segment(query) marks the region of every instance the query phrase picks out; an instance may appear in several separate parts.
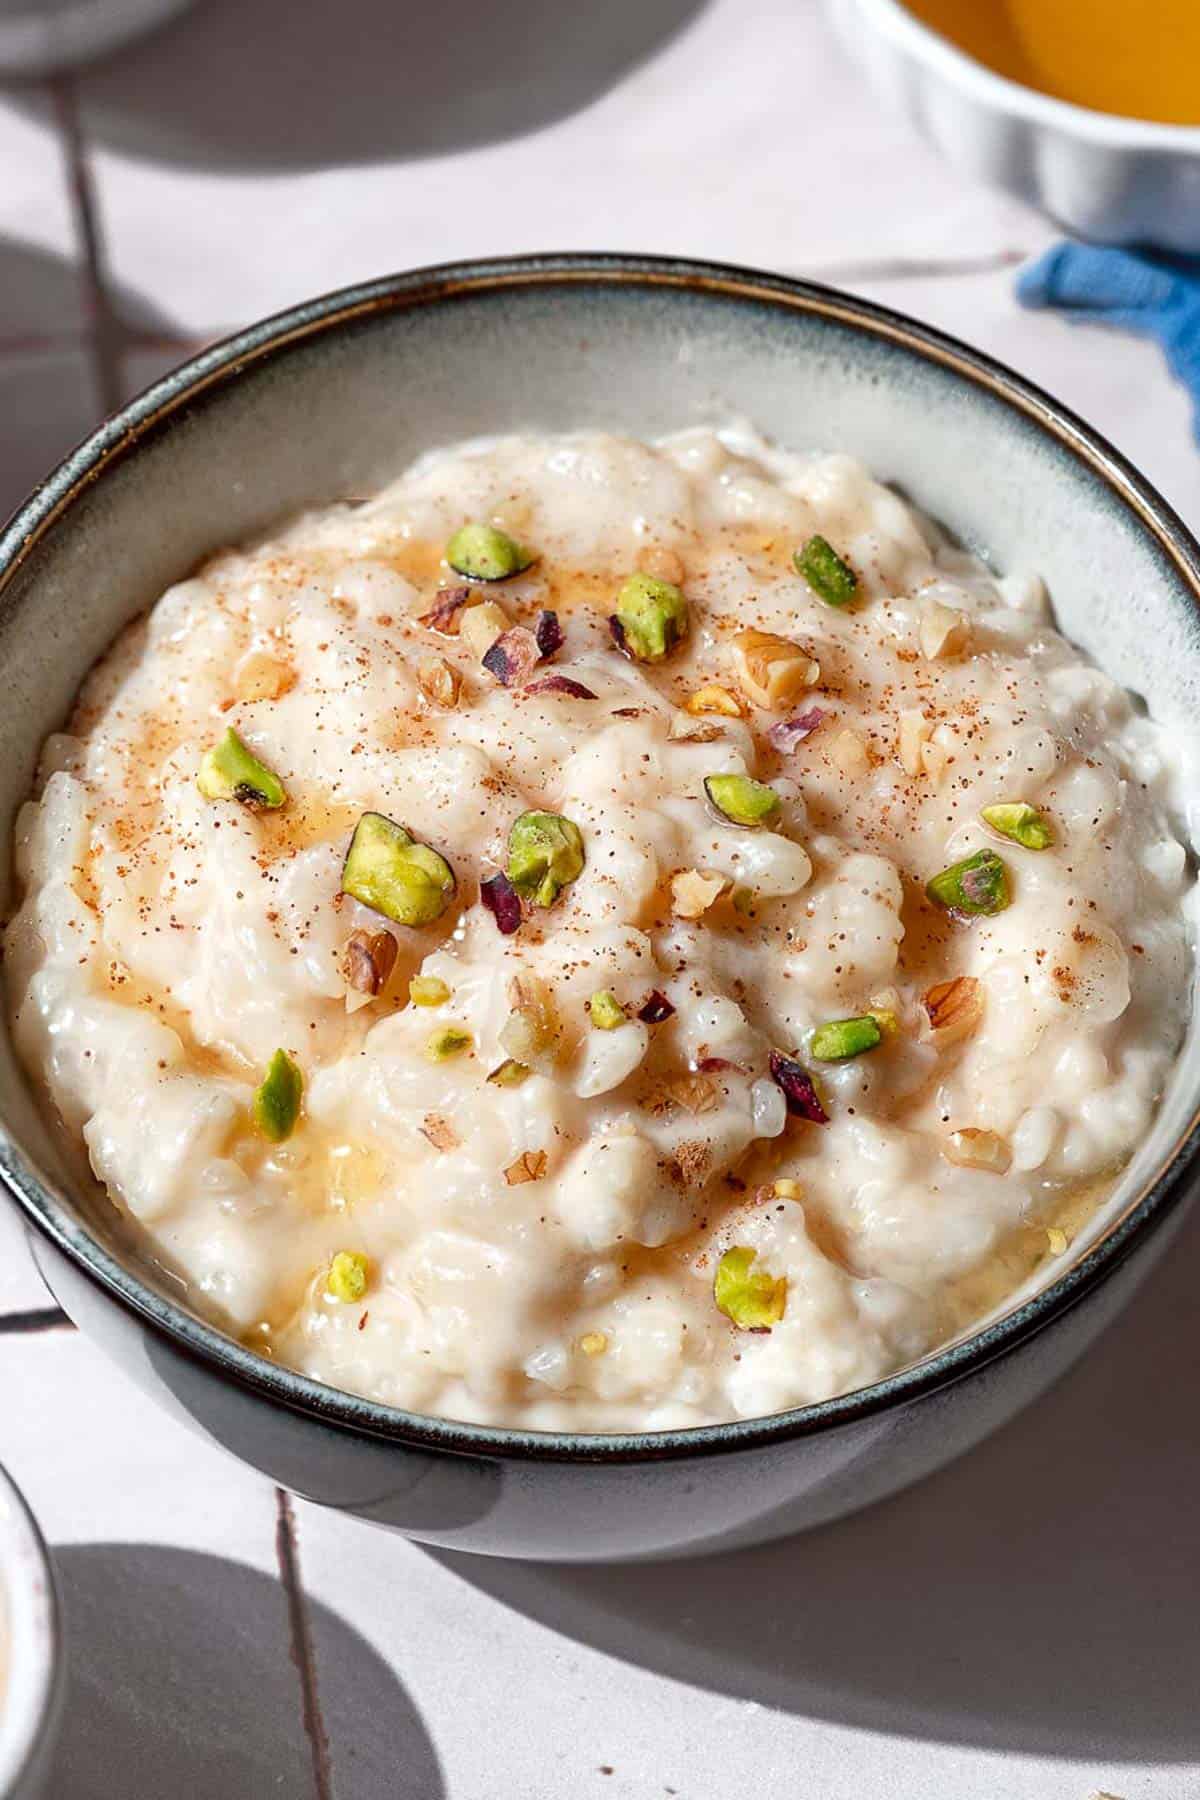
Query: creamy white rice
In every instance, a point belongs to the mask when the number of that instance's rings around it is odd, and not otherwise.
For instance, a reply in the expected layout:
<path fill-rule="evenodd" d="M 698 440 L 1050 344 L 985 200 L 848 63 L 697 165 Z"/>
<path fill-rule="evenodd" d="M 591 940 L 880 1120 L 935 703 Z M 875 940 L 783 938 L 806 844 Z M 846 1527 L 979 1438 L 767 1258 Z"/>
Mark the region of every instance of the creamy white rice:
<path fill-rule="evenodd" d="M 853 1389 L 921 1356 L 1068 1245 L 1146 1130 L 1183 1031 L 1190 952 L 1182 899 L 1192 877 L 1167 812 L 1173 765 L 1166 736 L 1054 631 L 1038 579 L 989 575 L 847 457 L 774 453 L 743 431 L 696 431 L 653 447 L 608 436 L 509 439 L 430 455 L 376 499 L 303 518 L 265 545 L 219 555 L 135 623 L 89 677 L 68 732 L 46 744 L 38 794 L 18 821 L 21 905 L 6 934 L 9 993 L 20 1051 L 113 1198 L 200 1310 L 262 1352 L 336 1386 L 425 1413 L 542 1428 L 668 1428 L 769 1412 Z M 381 812 L 447 858 L 458 885 L 436 923 L 400 927 L 339 892 L 347 842 L 363 811 Z M 583 834 L 583 873 L 506 936 L 479 899 L 479 880 L 505 868 L 509 827 L 530 807 L 565 815 Z M 484 589 L 440 632 L 421 622 L 452 575 L 441 558 L 450 534 L 472 519 L 493 520 L 539 553 L 529 571 Z M 486 600 L 521 625 L 556 609 L 566 642 L 531 678 L 566 674 L 594 697 L 501 684 L 478 660 L 487 636 L 463 623 Z M 623 657 L 606 623 L 619 585 L 638 566 L 683 587 L 691 631 L 661 664 Z M 287 788 L 282 809 L 256 812 L 197 790 L 200 758 L 230 724 Z M 924 894 L 930 876 L 985 846 L 1004 859 L 1012 902 L 995 916 L 955 917 Z M 734 641 L 748 629 L 784 636 L 818 667 L 804 697 L 765 707 Z M 730 1247 L 748 1249 L 783 1313 L 766 1332 L 740 1329 L 714 1302 L 714 1270 Z M 268 1060 L 282 1046 L 304 1075 L 303 1114 L 286 1143 L 267 1142 L 250 1111 Z M 701 786 L 714 771 L 750 772 L 775 788 L 779 813 L 757 831 L 720 821 Z M 859 575 L 854 604 L 826 605 L 794 570 L 792 553 L 817 531 Z M 553 1017 L 528 1079 L 510 1088 L 486 1079 L 510 1056 L 500 1035 L 533 996 Z M 344 969 L 349 934 L 388 930 L 399 945 L 395 968 L 377 998 L 351 987 Z M 850 1017 L 878 1021 L 880 1045 L 841 1062 L 814 1058 L 813 1028 Z M 1053 829 L 1051 847 L 1033 851 L 988 829 L 981 807 L 1029 802 Z M 791 1117 L 768 1065 L 772 1048 L 809 1071 L 828 1122 Z M 365 1257 L 361 1299 L 333 1298 L 329 1262 L 341 1250 Z M 767 730 L 815 708 L 820 720 L 781 754 Z M 431 1062 L 429 1038 L 449 1025 L 471 1037 L 460 1053 Z M 628 1022 L 597 1030 L 587 1001 L 609 990 Z M 408 1001 L 412 977 L 440 978 L 450 995 L 437 1007 Z M 715 683 L 737 710 L 689 713 L 688 698 Z M 658 1024 L 636 1018 L 656 990 L 675 1008 Z"/>

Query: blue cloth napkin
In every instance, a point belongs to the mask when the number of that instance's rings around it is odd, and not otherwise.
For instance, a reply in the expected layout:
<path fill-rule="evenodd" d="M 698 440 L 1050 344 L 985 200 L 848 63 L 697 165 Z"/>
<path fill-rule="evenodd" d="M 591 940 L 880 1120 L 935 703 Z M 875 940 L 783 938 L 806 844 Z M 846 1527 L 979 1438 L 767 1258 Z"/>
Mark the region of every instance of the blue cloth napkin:
<path fill-rule="evenodd" d="M 1020 272 L 1016 286 L 1017 299 L 1026 307 L 1059 309 L 1074 319 L 1088 320 L 1134 331 L 1158 341 L 1172 372 L 1188 389 L 1194 402 L 1193 430 L 1200 442 L 1200 258 L 1128 251 L 1067 241 L 1052 248 Z"/>

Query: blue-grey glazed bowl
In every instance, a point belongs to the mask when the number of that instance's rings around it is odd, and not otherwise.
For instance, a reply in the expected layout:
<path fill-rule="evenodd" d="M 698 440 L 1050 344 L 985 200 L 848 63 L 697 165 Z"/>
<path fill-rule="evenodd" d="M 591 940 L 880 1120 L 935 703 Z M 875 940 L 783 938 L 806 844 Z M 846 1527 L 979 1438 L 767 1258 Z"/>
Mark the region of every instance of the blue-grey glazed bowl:
<path fill-rule="evenodd" d="M 1001 567 L 1037 568 L 1047 577 L 1063 629 L 1123 683 L 1150 697 L 1156 716 L 1187 731 L 1200 711 L 1200 550 L 1168 507 L 1108 445 L 1049 398 L 976 352 L 888 311 L 829 290 L 737 269 L 623 256 L 552 256 L 447 267 L 392 277 L 305 305 L 240 334 L 168 376 L 102 428 L 35 493 L 0 540 L 0 645 L 7 697 L 0 724 L 0 879 L 6 880 L 12 816 L 31 783 L 38 744 L 65 716 L 82 675 L 126 621 L 217 546 L 261 532 L 287 513 L 371 489 L 431 444 L 510 429 L 604 427 L 648 435 L 741 413 L 786 446 L 849 449 Z M 124 1241 L 118 1216 L 72 1161 L 0 1032 L 0 1172 L 31 1224 L 39 1267 L 67 1313 L 176 1415 L 289 1489 L 431 1542 L 481 1552 L 567 1560 L 665 1556 L 751 1543 L 835 1517 L 912 1481 L 971 1445 L 1047 1387 L 1116 1314 L 1171 1236 L 1196 1177 L 1200 1057 L 1192 1032 L 1151 1130 L 1108 1205 L 1050 1284 L 1020 1294 L 971 1334 L 882 1383 L 817 1406 L 717 1427 L 631 1437 L 534 1434 L 409 1415 L 328 1388 L 256 1357 L 189 1312 L 180 1292 Z"/>

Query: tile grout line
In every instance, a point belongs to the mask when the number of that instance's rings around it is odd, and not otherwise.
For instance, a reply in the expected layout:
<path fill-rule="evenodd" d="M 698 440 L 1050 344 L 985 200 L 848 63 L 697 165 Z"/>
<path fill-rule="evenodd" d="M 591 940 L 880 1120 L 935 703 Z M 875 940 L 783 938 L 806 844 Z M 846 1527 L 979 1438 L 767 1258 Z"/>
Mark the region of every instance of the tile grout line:
<path fill-rule="evenodd" d="M 61 1329 L 75 1330 L 74 1323 L 62 1309 L 55 1307 L 39 1308 L 0 1314 L 0 1335 L 32 1334 Z"/>
<path fill-rule="evenodd" d="M 315 1653 L 309 1611 L 301 1577 L 295 1518 L 290 1497 L 282 1488 L 275 1490 L 277 1507 L 276 1550 L 280 1578 L 287 1600 L 292 1659 L 300 1680 L 304 1732 L 309 1742 L 313 1771 L 315 1800 L 334 1800 L 328 1737 L 321 1714 Z"/>
<path fill-rule="evenodd" d="M 105 261 L 99 212 L 91 170 L 81 130 L 76 89 L 71 77 L 55 76 L 46 84 L 54 110 L 67 169 L 69 194 L 81 251 L 87 334 L 102 413 L 107 416 L 120 406 L 122 394 L 121 350 L 123 329 L 112 305 L 105 275 Z"/>

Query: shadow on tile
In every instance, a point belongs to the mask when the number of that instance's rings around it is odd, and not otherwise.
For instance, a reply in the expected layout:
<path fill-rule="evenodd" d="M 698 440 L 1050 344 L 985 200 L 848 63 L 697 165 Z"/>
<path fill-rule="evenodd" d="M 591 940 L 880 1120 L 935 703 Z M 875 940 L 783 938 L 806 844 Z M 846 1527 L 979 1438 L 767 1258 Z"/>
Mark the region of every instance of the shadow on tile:
<path fill-rule="evenodd" d="M 298 1800 L 314 1792 L 312 1755 L 303 1729 L 300 1684 L 291 1657 L 286 1601 L 280 1584 L 263 1573 L 209 1554 L 141 1545 L 88 1545 L 55 1549 L 67 1627 L 69 1672 L 64 1724 L 49 1783 L 54 1800 L 158 1800 L 162 1796 L 220 1796 L 220 1800 L 259 1800 L 272 1793 Z M 440 1800 L 445 1790 L 435 1751 L 408 1695 L 373 1649 L 329 1609 L 309 1603 L 323 1718 L 330 1741 L 334 1791 L 344 1800 Z"/>
<path fill-rule="evenodd" d="M 800 1715 L 917 1737 L 1030 1753 L 1183 1761 L 1200 1758 L 1200 1721 L 1193 1703 L 1200 1534 L 1200 1443 L 1194 1400 L 1200 1381 L 1200 1315 L 1195 1304 L 1200 1231 L 1199 1208 L 1125 1316 L 1075 1371 L 1033 1409 L 964 1459 L 894 1500 L 831 1527 L 777 1545 L 705 1560 L 614 1568 L 504 1563 L 442 1551 L 429 1552 L 478 1588 L 570 1637 L 691 1684 Z"/>
<path fill-rule="evenodd" d="M 102 401 L 86 329 L 86 307 L 80 268 L 63 258 L 36 247 L 0 239 L 0 523 L 23 501 L 29 491 L 95 426 L 102 413 Z M 167 329 L 162 317 L 140 296 L 126 292 L 119 295 L 123 318 L 140 333 L 154 335 Z"/>
<path fill-rule="evenodd" d="M 99 65 L 80 82 L 86 129 L 103 144 L 144 158 L 224 170 L 310 168 L 437 155 L 533 132 L 586 106 L 659 48 L 701 10 L 706 0 L 607 0 L 607 4 L 563 8 L 559 0 L 509 0 L 503 7 L 472 0 L 442 0 L 438 6 L 397 6 L 393 0 L 363 0 L 336 25 L 322 6 L 295 6 L 284 0 L 207 0 L 175 25 Z M 480 205 L 503 208 L 503 196 L 481 193 Z"/>

